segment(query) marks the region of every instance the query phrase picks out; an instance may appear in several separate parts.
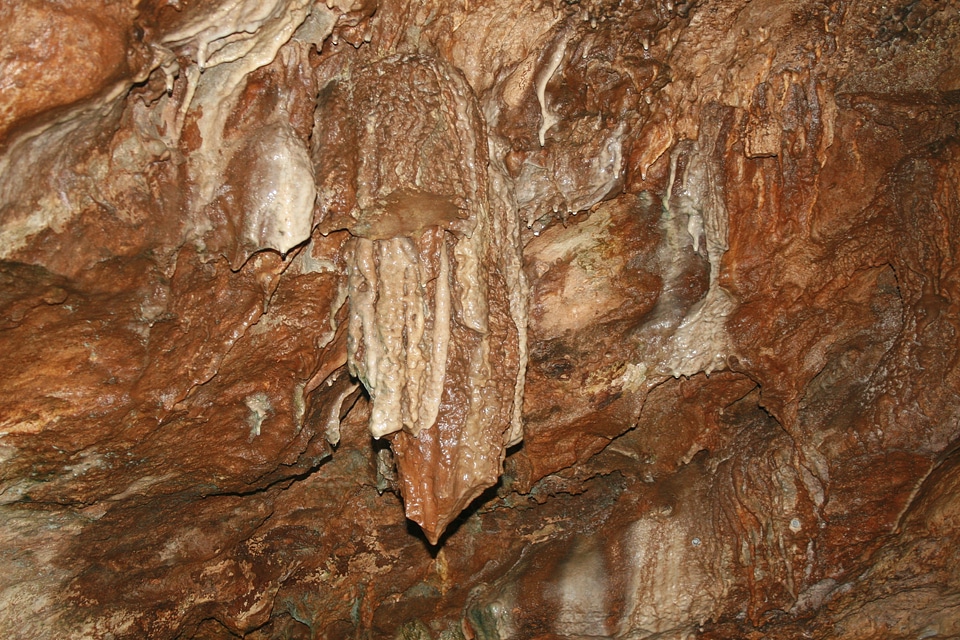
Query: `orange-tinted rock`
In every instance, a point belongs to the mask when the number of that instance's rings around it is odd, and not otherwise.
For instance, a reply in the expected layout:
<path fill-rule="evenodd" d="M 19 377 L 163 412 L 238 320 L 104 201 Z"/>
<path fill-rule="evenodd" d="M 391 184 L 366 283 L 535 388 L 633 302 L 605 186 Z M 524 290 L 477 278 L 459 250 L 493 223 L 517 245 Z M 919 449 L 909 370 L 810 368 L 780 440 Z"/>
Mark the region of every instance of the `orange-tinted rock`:
<path fill-rule="evenodd" d="M 0 57 L 0 146 L 5 143 L 12 131 L 29 123 L 51 118 L 49 113 L 59 111 L 105 92 L 114 83 L 136 73 L 143 57 L 135 32 L 133 8 L 117 3 L 106 3 L 79 0 L 62 3 L 34 1 L 7 3 L 0 7 L 0 24 L 4 25 Z"/>
<path fill-rule="evenodd" d="M 958 8 L 930 0 L 869 4 L 715 0 L 696 2 L 347 2 L 233 0 L 100 5 L 15 3 L 5 6 L 0 138 L 15 140 L 0 156 L 0 511 L 0 636 L 27 638 L 644 638 L 947 638 L 960 633 L 957 534 L 960 293 L 957 229 L 960 222 Z"/>

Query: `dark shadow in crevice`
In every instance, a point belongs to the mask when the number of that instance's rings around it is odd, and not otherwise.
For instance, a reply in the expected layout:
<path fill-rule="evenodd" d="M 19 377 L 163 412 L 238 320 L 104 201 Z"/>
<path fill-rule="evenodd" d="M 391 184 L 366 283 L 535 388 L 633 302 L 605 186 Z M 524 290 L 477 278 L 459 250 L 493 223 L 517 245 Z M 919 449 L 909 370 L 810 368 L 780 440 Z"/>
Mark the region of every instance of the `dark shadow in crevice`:
<path fill-rule="evenodd" d="M 213 492 L 201 494 L 199 498 L 216 497 L 245 497 L 264 493 L 278 486 L 283 490 L 287 489 L 295 483 L 306 480 L 317 472 L 324 466 L 333 460 L 333 455 L 327 452 L 318 463 L 306 469 L 302 472 L 280 477 L 261 486 L 242 491 L 235 491 Z"/>
<path fill-rule="evenodd" d="M 431 544 L 418 524 L 408 518 L 406 522 L 407 534 L 419 539 L 430 554 L 431 558 L 435 558 L 446 543 L 470 518 L 478 514 L 484 506 L 499 498 L 499 491 L 503 485 L 502 476 L 494 485 L 486 489 L 465 508 L 448 526 L 438 541 L 436 545 Z"/>

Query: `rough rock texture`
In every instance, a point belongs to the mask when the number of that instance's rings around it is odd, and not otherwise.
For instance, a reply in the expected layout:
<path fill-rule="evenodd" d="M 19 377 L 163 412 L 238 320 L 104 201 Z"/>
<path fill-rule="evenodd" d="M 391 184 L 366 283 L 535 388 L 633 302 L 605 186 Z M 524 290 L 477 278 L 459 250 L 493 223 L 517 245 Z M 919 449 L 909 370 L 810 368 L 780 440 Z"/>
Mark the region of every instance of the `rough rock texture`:
<path fill-rule="evenodd" d="M 960 97 L 960 6 L 948 0 L 857 1 L 485 0 L 144 0 L 138 3 L 27 0 L 0 4 L 0 552 L 0 636 L 12 638 L 390 638 L 423 639 L 682 638 L 926 638 L 960 636 Z"/>
<path fill-rule="evenodd" d="M 344 69 L 320 87 L 312 150 L 321 187 L 318 202 L 320 232 L 346 229 L 352 237 L 345 249 L 350 316 L 347 339 L 349 372 L 362 382 L 371 399 L 370 431 L 376 438 L 389 434 L 402 479 L 406 512 L 435 544 L 447 525 L 480 493 L 498 481 L 506 446 L 520 441 L 525 356 L 526 288 L 521 265 L 517 213 L 487 198 L 488 162 L 482 123 L 474 94 L 464 79 L 432 58 L 403 54 Z"/>

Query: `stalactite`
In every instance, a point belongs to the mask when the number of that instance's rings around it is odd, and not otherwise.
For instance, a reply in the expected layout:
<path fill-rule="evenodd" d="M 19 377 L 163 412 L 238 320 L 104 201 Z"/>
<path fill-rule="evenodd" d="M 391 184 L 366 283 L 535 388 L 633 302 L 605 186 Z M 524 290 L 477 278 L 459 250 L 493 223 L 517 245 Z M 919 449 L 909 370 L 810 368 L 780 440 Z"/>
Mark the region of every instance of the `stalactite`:
<path fill-rule="evenodd" d="M 407 512 L 435 543 L 448 523 L 475 497 L 498 480 L 506 446 L 520 438 L 519 404 L 523 382 L 523 277 L 518 259 L 517 212 L 488 195 L 487 140 L 475 97 L 461 76 L 434 59 L 416 56 L 398 56 L 341 70 L 321 91 L 316 117 L 313 153 L 319 189 L 317 221 L 324 233 L 345 228 L 353 235 L 346 252 L 349 305 L 348 362 L 351 372 L 364 383 L 372 402 L 369 428 L 374 437 L 389 436 L 397 454 Z"/>

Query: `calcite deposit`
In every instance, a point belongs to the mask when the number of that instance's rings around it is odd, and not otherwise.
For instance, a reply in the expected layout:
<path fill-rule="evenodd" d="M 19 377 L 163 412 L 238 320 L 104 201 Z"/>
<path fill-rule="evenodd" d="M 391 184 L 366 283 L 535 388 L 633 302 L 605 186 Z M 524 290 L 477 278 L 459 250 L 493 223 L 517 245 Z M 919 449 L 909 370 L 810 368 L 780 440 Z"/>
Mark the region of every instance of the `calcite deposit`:
<path fill-rule="evenodd" d="M 960 4 L 946 0 L 629 0 L 142 0 L 130 3 L 27 0 L 0 4 L 0 548 L 0 637 L 32 639 L 388 638 L 418 640 L 720 638 L 944 638 L 960 636 L 960 52 Z"/>

